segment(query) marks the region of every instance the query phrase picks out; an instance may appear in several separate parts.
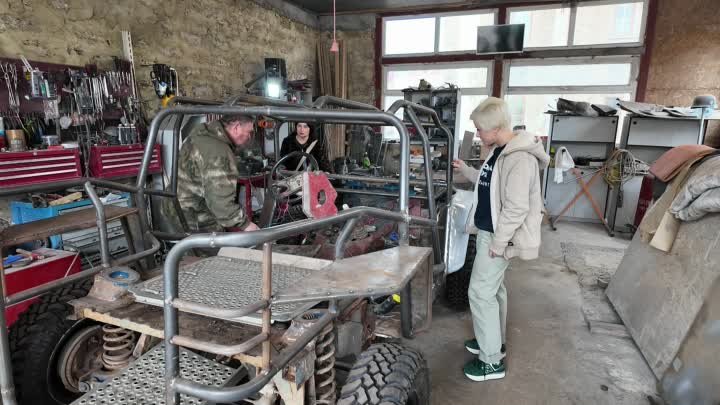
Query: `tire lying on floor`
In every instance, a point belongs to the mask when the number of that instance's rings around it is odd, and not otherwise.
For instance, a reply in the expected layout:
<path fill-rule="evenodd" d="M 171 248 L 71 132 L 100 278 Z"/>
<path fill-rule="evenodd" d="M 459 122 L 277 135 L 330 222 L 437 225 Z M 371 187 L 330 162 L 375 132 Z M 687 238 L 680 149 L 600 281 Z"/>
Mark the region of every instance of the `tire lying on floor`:
<path fill-rule="evenodd" d="M 430 405 L 430 390 L 429 373 L 426 362 L 420 353 L 414 350 L 395 343 L 382 343 L 372 345 L 358 357 L 348 375 L 347 380 L 342 389 L 340 398 L 337 402 L 338 405 L 384 404 L 405 405 Z"/>
<path fill-rule="evenodd" d="M 473 264 L 476 254 L 476 235 L 470 235 L 467 248 L 464 265 L 461 269 L 453 273 L 447 275 L 445 285 L 446 298 L 449 306 L 454 309 L 461 311 L 467 309 L 469 305 L 468 290 Z"/>
<path fill-rule="evenodd" d="M 50 404 L 68 404 L 82 394 L 74 389 L 68 389 L 68 371 L 79 358 L 59 360 L 73 344 L 88 344 L 88 339 L 99 334 L 99 326 L 89 321 L 75 321 L 67 319 L 73 310 L 67 302 L 87 295 L 91 285 L 92 278 L 48 292 L 26 310 L 12 326 L 9 330 L 9 340 L 13 371 L 13 377 L 18 400 L 21 405 Z M 83 346 L 70 350 L 79 356 L 86 356 L 87 346 Z"/>

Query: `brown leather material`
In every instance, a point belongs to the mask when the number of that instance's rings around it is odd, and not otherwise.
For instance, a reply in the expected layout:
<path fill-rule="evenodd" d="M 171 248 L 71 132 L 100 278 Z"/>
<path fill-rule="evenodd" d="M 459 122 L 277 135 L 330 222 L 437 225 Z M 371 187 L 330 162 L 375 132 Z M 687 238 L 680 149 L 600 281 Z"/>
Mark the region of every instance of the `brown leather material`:
<path fill-rule="evenodd" d="M 670 181 L 678 174 L 688 161 L 695 161 L 716 151 L 714 148 L 704 145 L 682 145 L 671 149 L 663 154 L 657 161 L 653 163 L 648 171 L 661 181 L 666 182 Z"/>

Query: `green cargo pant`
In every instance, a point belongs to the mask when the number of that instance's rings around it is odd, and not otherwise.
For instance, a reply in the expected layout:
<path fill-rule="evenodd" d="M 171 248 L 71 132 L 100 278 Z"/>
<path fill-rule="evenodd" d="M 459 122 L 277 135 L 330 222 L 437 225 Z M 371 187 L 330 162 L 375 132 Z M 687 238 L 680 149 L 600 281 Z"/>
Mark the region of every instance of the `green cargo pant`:
<path fill-rule="evenodd" d="M 481 361 L 492 364 L 498 363 L 505 356 L 500 351 L 505 338 L 507 307 L 507 293 L 504 283 L 504 276 L 509 263 L 505 258 L 501 257 L 490 258 L 489 253 L 489 247 L 493 237 L 492 233 L 479 230 L 476 241 L 476 255 L 473 265 L 468 294 L 473 322 L 474 333 L 478 343 L 480 351 L 478 356 Z"/>

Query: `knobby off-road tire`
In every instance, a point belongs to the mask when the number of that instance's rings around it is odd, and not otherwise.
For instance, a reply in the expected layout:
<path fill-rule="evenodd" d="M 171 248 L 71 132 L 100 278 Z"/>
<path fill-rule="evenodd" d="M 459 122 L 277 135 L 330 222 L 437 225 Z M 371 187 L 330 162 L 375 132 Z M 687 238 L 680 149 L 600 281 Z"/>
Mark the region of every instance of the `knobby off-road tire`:
<path fill-rule="evenodd" d="M 69 403 L 78 395 L 65 390 L 58 374 L 56 366 L 53 362 L 53 356 L 57 353 L 68 334 L 79 321 L 67 320 L 73 309 L 66 302 L 86 296 L 92 284 L 92 277 L 57 289 L 47 293 L 27 309 L 12 326 L 9 331 L 9 340 L 13 370 L 13 377 L 18 400 L 21 405 L 55 404 L 65 402 Z"/>
<path fill-rule="evenodd" d="M 430 390 L 429 373 L 426 362 L 420 353 L 415 350 L 393 343 L 382 343 L 372 345 L 360 355 L 350 371 L 337 404 L 342 405 L 430 405 Z"/>

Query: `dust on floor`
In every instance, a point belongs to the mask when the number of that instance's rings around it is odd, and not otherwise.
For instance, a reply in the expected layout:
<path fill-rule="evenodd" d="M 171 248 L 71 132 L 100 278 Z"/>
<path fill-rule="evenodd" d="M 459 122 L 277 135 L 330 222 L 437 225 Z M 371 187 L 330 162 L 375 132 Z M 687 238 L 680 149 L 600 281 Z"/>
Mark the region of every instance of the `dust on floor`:
<path fill-rule="evenodd" d="M 541 258 L 529 262 L 513 261 L 506 277 L 509 299 L 507 342 L 508 354 L 506 361 L 508 372 L 505 379 L 491 382 L 472 382 L 463 377 L 462 366 L 473 357 L 463 347 L 464 340 L 472 336 L 470 312 L 453 312 L 440 302 L 436 303 L 432 330 L 406 342 L 424 352 L 431 370 L 432 404 L 484 405 L 497 404 L 661 404 L 657 396 L 655 378 L 604 296 L 604 284 L 618 264 L 629 241 L 606 236 L 601 227 L 592 224 L 562 223 L 557 231 L 545 230 Z"/>

